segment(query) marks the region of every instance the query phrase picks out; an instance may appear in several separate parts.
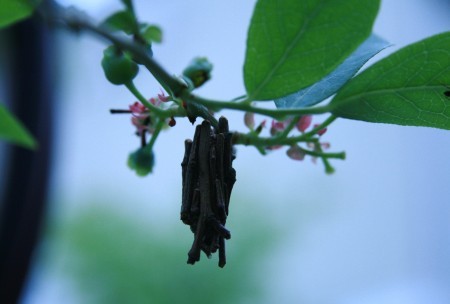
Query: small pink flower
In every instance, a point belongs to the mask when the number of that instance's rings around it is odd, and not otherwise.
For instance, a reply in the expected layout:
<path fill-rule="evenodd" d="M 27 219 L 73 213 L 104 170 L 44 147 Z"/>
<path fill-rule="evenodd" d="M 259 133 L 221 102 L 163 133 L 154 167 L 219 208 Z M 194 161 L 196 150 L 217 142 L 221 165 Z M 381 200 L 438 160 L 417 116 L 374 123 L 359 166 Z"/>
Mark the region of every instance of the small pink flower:
<path fill-rule="evenodd" d="M 134 114 L 140 114 L 145 112 L 146 111 L 146 107 L 142 104 L 138 102 L 134 102 L 133 104 L 129 106 L 129 108 L 133 115 Z"/>
<path fill-rule="evenodd" d="M 166 102 L 170 100 L 170 97 L 165 95 L 165 94 L 161 89 L 161 94 L 159 94 L 157 95 L 159 100 L 163 102 Z"/>
<path fill-rule="evenodd" d="M 322 148 L 325 149 L 325 150 L 330 148 L 330 143 L 328 142 L 323 142 L 325 143 L 321 143 Z"/>
<path fill-rule="evenodd" d="M 299 131 L 303 133 L 310 127 L 312 120 L 312 116 L 310 115 L 303 115 L 299 120 L 296 126 Z"/>
<path fill-rule="evenodd" d="M 133 116 L 131 119 L 132 123 L 136 128 L 137 129 L 137 133 L 140 135 L 144 132 L 149 130 L 148 126 L 145 124 L 144 120 L 140 119 L 139 117 Z"/>
<path fill-rule="evenodd" d="M 318 131 L 317 132 L 318 135 L 321 136 L 327 131 L 327 128 L 324 128 Z M 319 124 L 315 124 L 313 127 L 315 128 L 319 126 Z"/>
<path fill-rule="evenodd" d="M 149 120 L 149 114 L 145 106 L 138 102 L 136 102 L 129 106 L 132 116 L 131 120 L 132 124 L 136 127 L 138 133 L 142 135 L 142 132 L 149 131 L 149 126 L 148 128 Z"/>
<path fill-rule="evenodd" d="M 246 112 L 244 116 L 244 122 L 247 127 L 251 130 L 253 130 L 255 125 L 254 114 L 255 113 Z"/>
<path fill-rule="evenodd" d="M 288 156 L 289 157 L 294 160 L 298 160 L 300 161 L 304 159 L 305 155 L 305 153 L 303 149 L 296 145 L 292 145 L 286 152 Z"/>
<path fill-rule="evenodd" d="M 278 121 L 272 120 L 270 132 L 271 135 L 273 136 L 280 132 L 282 132 L 286 127 L 286 122 L 280 121 Z"/>
<path fill-rule="evenodd" d="M 152 104 L 157 107 L 160 105 L 161 105 L 162 101 L 158 98 L 151 98 L 150 97 L 149 102 Z"/>
<path fill-rule="evenodd" d="M 269 146 L 265 148 L 266 150 L 270 151 L 277 150 L 283 147 L 281 146 L 283 145 L 272 145 L 274 146 Z"/>

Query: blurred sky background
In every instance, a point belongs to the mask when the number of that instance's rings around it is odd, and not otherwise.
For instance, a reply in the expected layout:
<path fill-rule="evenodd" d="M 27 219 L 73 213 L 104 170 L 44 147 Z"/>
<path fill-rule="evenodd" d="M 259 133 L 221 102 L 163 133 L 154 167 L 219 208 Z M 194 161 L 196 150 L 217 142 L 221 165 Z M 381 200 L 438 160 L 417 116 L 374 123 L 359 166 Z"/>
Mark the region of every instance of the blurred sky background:
<path fill-rule="evenodd" d="M 49 222 L 61 227 L 95 205 L 102 210 L 112 210 L 143 228 L 144 233 L 171 234 L 183 244 L 180 254 L 173 259 L 171 269 L 187 269 L 194 278 L 205 266 L 208 270 L 206 281 L 227 273 L 243 271 L 257 283 L 264 296 L 257 303 L 437 303 L 450 303 L 450 135 L 446 130 L 373 124 L 340 119 L 330 126 L 323 139 L 330 142 L 333 151 L 347 151 L 347 161 L 332 161 L 337 171 L 333 176 L 325 176 L 322 164 L 313 164 L 309 158 L 300 163 L 289 159 L 281 149 L 263 157 L 254 148 L 238 146 L 235 164 L 237 179 L 231 202 L 229 227 L 233 238 L 227 242 L 227 251 L 231 258 L 224 270 L 217 268 L 216 262 L 202 258 L 200 265 L 185 265 L 186 254 L 192 240 L 192 233 L 179 220 L 181 189 L 180 163 L 183 157 L 183 139 L 192 137 L 194 129 L 188 122 L 179 119 L 176 126 L 160 136 L 155 147 L 156 163 L 153 174 L 142 179 L 126 167 L 127 155 L 140 145 L 128 116 L 110 115 L 109 108 L 126 108 L 135 99 L 125 88 L 108 84 L 100 65 L 105 42 L 88 35 L 59 32 L 60 51 L 57 117 L 57 141 Z M 135 1 L 140 20 L 161 25 L 164 35 L 163 45 L 153 45 L 154 57 L 171 73 L 179 74 L 194 56 L 207 56 L 214 65 L 213 79 L 197 92 L 203 96 L 229 100 L 244 93 L 242 74 L 247 29 L 255 1 L 169 0 Z M 394 45 L 375 58 L 381 58 L 401 47 L 437 33 L 450 30 L 450 0 L 384 0 L 373 31 Z M 83 303 L 79 290 L 64 270 L 71 261 L 71 253 L 51 245 L 55 242 L 50 236 L 38 254 L 24 303 Z M 122 6 L 118 0 L 88 1 L 63 0 L 64 5 L 74 4 L 100 21 Z M 249 250 L 258 264 L 246 268 L 236 254 L 246 242 L 243 238 L 250 228 L 257 237 Z M 135 84 L 150 98 L 160 92 L 158 84 L 143 70 Z M 222 112 L 229 118 L 231 129 L 243 130 L 242 113 Z M 242 297 L 232 303 L 254 303 L 254 299 Z M 253 231 L 252 225 L 270 230 Z M 162 286 L 170 292 L 177 286 Z M 320 122 L 325 118 L 318 116 L 314 122 Z M 271 245 L 264 244 L 264 236 Z M 229 280 L 240 280 L 238 275 Z"/>

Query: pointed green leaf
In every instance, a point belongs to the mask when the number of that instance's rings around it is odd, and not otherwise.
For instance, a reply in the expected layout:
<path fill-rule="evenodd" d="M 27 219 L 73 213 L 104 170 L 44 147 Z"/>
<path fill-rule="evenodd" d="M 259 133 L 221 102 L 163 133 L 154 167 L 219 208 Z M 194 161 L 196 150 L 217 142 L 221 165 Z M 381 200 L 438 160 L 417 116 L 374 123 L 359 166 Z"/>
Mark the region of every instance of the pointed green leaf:
<path fill-rule="evenodd" d="M 0 139 L 6 140 L 21 146 L 32 149 L 35 149 L 37 146 L 36 142 L 30 133 L 26 129 L 4 106 L 0 105 Z"/>
<path fill-rule="evenodd" d="M 345 118 L 380 123 L 388 123 L 401 125 L 422 126 L 446 129 L 450 130 L 450 76 L 450 32 L 445 32 L 408 46 L 400 50 L 375 64 L 349 82 L 335 97 L 330 104 L 331 111 L 334 115 Z"/>
<path fill-rule="evenodd" d="M 320 80 L 332 71 L 350 55 L 372 32 L 372 26 L 379 8 L 380 0 L 259 0 L 256 5 L 248 33 L 246 56 L 244 66 L 244 81 L 249 98 L 253 100 L 269 100 L 279 98 L 291 94 Z"/>
<path fill-rule="evenodd" d="M 16 22 L 29 17 L 32 13 L 38 1 L 26 0 L 0 0 L 0 28 L 8 26 Z"/>

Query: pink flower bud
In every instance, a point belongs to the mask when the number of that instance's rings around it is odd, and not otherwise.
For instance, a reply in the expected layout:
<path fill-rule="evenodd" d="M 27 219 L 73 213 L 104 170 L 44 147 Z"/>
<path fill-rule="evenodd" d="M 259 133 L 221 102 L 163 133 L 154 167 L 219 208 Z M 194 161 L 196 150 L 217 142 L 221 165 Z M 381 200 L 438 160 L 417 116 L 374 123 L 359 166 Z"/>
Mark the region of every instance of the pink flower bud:
<path fill-rule="evenodd" d="M 131 119 L 132 123 L 136 128 L 139 135 L 141 135 L 143 132 L 148 131 L 148 126 L 143 123 L 145 122 L 138 117 L 134 116 Z"/>
<path fill-rule="evenodd" d="M 151 98 L 150 97 L 149 102 L 155 106 L 159 106 L 162 102 L 159 98 Z"/>
<path fill-rule="evenodd" d="M 329 149 L 330 147 L 330 143 L 328 142 L 325 142 L 321 143 L 322 148 L 325 149 Z"/>
<path fill-rule="evenodd" d="M 298 160 L 300 161 L 304 159 L 305 155 L 305 153 L 303 149 L 298 146 L 294 145 L 288 149 L 286 153 L 287 153 L 288 157 L 294 160 Z"/>
<path fill-rule="evenodd" d="M 274 146 L 269 146 L 265 148 L 266 150 L 270 151 L 277 150 L 283 147 L 281 146 L 283 145 L 272 145 Z"/>
<path fill-rule="evenodd" d="M 134 114 L 140 114 L 146 111 L 146 109 L 144 105 L 138 102 L 134 102 L 133 104 L 129 106 L 129 108 L 133 115 Z"/>
<path fill-rule="evenodd" d="M 246 112 L 244 116 L 244 122 L 247 127 L 251 130 L 253 130 L 255 125 L 254 114 L 255 113 Z"/>
<path fill-rule="evenodd" d="M 318 135 L 321 136 L 327 131 L 327 128 L 323 128 L 325 129 L 322 129 L 318 131 L 317 132 Z M 315 128 L 319 126 L 319 124 L 315 124 L 314 127 Z"/>
<path fill-rule="evenodd" d="M 284 130 L 286 126 L 285 127 L 285 122 L 283 122 L 272 120 L 270 132 L 271 135 L 273 136 L 278 133 L 283 131 Z"/>
<path fill-rule="evenodd" d="M 296 126 L 299 131 L 303 133 L 308 129 L 311 124 L 312 120 L 312 116 L 310 115 L 303 115 L 299 120 Z"/>
<path fill-rule="evenodd" d="M 161 89 L 161 94 L 159 94 L 157 95 L 159 100 L 163 102 L 166 102 L 170 100 L 170 97 L 169 96 L 165 96 L 165 94 Z"/>

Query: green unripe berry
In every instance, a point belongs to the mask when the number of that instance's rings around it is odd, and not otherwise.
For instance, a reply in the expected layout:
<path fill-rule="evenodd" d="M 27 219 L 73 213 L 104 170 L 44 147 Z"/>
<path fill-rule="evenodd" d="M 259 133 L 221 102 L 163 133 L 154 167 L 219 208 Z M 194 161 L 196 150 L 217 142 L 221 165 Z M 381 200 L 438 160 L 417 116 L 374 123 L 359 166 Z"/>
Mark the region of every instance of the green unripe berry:
<path fill-rule="evenodd" d="M 154 155 L 152 150 L 149 150 L 144 147 L 141 147 L 134 152 L 130 154 L 128 160 L 128 167 L 135 171 L 138 176 L 145 176 L 152 172 L 152 171 L 154 164 Z"/>
<path fill-rule="evenodd" d="M 193 59 L 189 66 L 185 68 L 182 74 L 190 80 L 191 80 L 195 88 L 197 88 L 204 84 L 208 80 L 211 78 L 211 71 L 213 67 L 211 63 L 209 62 L 207 58 L 203 57 L 200 57 Z"/>
<path fill-rule="evenodd" d="M 116 85 L 119 85 L 127 83 L 134 79 L 138 72 L 138 65 L 125 53 L 124 53 L 112 45 L 104 50 L 103 55 L 104 53 L 101 63 L 103 69 L 106 77 L 110 82 Z"/>

